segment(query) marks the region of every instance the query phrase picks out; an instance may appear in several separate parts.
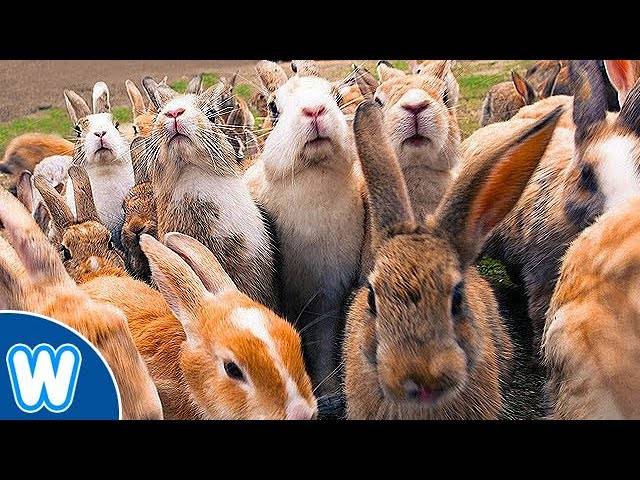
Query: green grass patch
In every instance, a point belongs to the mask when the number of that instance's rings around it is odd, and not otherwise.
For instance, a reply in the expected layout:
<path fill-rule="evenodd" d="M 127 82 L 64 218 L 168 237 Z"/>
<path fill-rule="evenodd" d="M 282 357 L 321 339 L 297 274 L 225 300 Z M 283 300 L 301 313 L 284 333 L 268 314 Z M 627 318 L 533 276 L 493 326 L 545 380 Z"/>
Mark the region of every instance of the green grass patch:
<path fill-rule="evenodd" d="M 477 263 L 477 267 L 480 274 L 492 283 L 507 287 L 515 287 L 515 285 L 509 276 L 504 265 L 499 261 L 484 255 Z"/>
<path fill-rule="evenodd" d="M 205 90 L 211 86 L 217 84 L 220 79 L 219 75 L 215 73 L 202 73 L 203 90 Z M 184 93 L 186 90 L 190 79 L 185 78 L 181 78 L 169 84 L 172 89 L 180 93 Z"/>
<path fill-rule="evenodd" d="M 239 97 L 243 99 L 248 102 L 250 101 L 253 91 L 251 85 L 247 84 L 239 84 L 235 86 L 234 93 Z"/>
<path fill-rule="evenodd" d="M 405 71 L 409 71 L 409 66 L 408 61 L 404 60 L 394 60 L 390 62 L 393 66 L 394 68 Z"/>

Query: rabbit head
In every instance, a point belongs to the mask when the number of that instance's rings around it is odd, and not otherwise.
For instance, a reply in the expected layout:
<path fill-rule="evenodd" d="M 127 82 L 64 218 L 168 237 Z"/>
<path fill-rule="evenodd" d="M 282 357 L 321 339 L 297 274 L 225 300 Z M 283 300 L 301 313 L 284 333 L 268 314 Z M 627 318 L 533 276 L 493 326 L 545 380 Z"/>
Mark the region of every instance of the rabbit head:
<path fill-rule="evenodd" d="M 305 372 L 300 339 L 294 328 L 286 321 L 240 292 L 211 252 L 194 238 L 177 233 L 167 233 L 164 238 L 166 246 L 147 235 L 142 235 L 140 244 L 148 258 L 155 283 L 184 329 L 185 341 L 180 348 L 180 366 L 190 392 L 203 418 L 248 419 L 311 419 L 316 415 L 317 407 L 312 393 L 310 380 Z"/>
<path fill-rule="evenodd" d="M 156 114 L 155 107 L 150 100 L 145 107 L 145 99 L 135 83 L 128 79 L 125 82 L 126 89 L 132 106 L 133 118 L 133 128 L 135 136 L 146 138 L 151 134 L 153 122 L 154 122 Z"/>

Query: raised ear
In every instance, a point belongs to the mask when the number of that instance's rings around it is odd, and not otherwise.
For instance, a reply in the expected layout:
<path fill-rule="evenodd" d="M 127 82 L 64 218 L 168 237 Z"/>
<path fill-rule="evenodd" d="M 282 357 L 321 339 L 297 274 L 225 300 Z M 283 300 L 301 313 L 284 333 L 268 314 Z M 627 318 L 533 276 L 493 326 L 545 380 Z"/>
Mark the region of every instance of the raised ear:
<path fill-rule="evenodd" d="M 438 60 L 436 61 L 432 61 L 424 62 L 416 67 L 416 73 L 423 75 L 431 75 L 442 80 L 444 80 L 447 74 L 451 71 L 452 61 L 450 60 Z"/>
<path fill-rule="evenodd" d="M 16 185 L 16 196 L 29 212 L 34 213 L 34 206 L 33 187 L 31 181 L 32 174 L 28 171 L 23 171 L 20 175 L 18 181 Z"/>
<path fill-rule="evenodd" d="M 402 77 L 407 75 L 402 71 L 393 67 L 389 62 L 384 60 L 380 60 L 377 65 L 377 73 L 381 83 L 395 77 Z"/>
<path fill-rule="evenodd" d="M 164 105 L 174 98 L 179 95 L 179 94 L 165 84 L 164 83 L 158 84 L 152 77 L 148 76 L 143 79 L 143 85 L 157 111 L 160 111 Z"/>
<path fill-rule="evenodd" d="M 516 204 L 535 170 L 546 149 L 562 111 L 562 107 L 558 107 L 541 119 L 523 129 L 502 145 L 469 163 L 449 188 L 435 214 L 436 224 L 439 230 L 447 236 L 458 252 L 462 265 L 467 266 L 474 262 L 484 245 L 485 241 L 495 226 L 505 218 Z"/>
<path fill-rule="evenodd" d="M 573 119 L 576 127 L 575 134 L 575 139 L 577 143 L 582 142 L 586 137 L 591 127 L 596 124 L 605 120 L 607 107 L 607 97 L 602 75 L 599 68 L 597 60 L 572 60 L 569 64 L 569 68 L 570 80 L 573 87 L 574 96 L 573 101 Z"/>
<path fill-rule="evenodd" d="M 145 113 L 146 111 L 145 106 L 145 102 L 141 92 L 135 84 L 135 83 L 128 79 L 125 82 L 126 90 L 132 106 L 133 114 L 134 118 Z"/>
<path fill-rule="evenodd" d="M 293 72 L 300 76 L 320 76 L 319 68 L 316 62 L 312 60 L 292 60 L 290 65 Z"/>
<path fill-rule="evenodd" d="M 354 129 L 356 145 L 368 191 L 368 200 L 372 216 L 372 222 L 377 231 L 384 236 L 389 229 L 398 224 L 408 222 L 415 222 L 404 177 L 395 153 L 383 128 L 383 119 L 380 107 L 370 100 L 365 100 L 357 108 L 354 120 Z"/>
<path fill-rule="evenodd" d="M 536 97 L 536 93 L 534 87 L 526 80 L 519 74 L 515 70 L 511 72 L 512 78 L 513 83 L 517 92 L 527 106 L 535 102 Z"/>
<path fill-rule="evenodd" d="M 202 73 L 193 77 L 189 82 L 186 89 L 186 94 L 193 94 L 198 95 L 202 92 L 203 82 L 203 78 Z"/>
<path fill-rule="evenodd" d="M 216 295 L 223 291 L 230 290 L 237 290 L 236 286 L 213 253 L 195 238 L 176 232 L 170 232 L 164 235 L 164 244 L 179 255 L 191 268 L 200 279 L 207 290 L 212 294 Z"/>
<path fill-rule="evenodd" d="M 640 72 L 636 72 L 635 62 L 631 60 L 605 60 L 604 63 L 608 78 L 618 93 L 618 97 L 620 105 L 623 105 L 630 91 L 633 87 L 637 79 Z"/>
<path fill-rule="evenodd" d="M 353 73 L 355 80 L 362 95 L 366 99 L 372 98 L 375 92 L 379 85 L 379 83 L 377 80 L 369 71 L 354 64 L 352 64 Z"/>
<path fill-rule="evenodd" d="M 232 91 L 235 86 L 239 75 L 239 71 L 236 71 L 229 81 L 229 86 Z"/>
<path fill-rule="evenodd" d="M 542 86 L 540 90 L 540 98 L 544 99 L 552 96 L 558 79 L 559 74 L 563 65 L 558 61 L 550 70 L 549 75 L 547 79 Z"/>
<path fill-rule="evenodd" d="M 616 120 L 617 123 L 623 125 L 632 131 L 637 135 L 640 136 L 640 81 L 639 79 L 628 93 L 620 112 Z"/>
<path fill-rule="evenodd" d="M 408 60 L 408 62 L 409 68 L 411 73 L 416 74 L 420 64 L 421 63 L 417 60 Z"/>
<path fill-rule="evenodd" d="M 85 100 L 81 97 L 75 92 L 71 90 L 65 90 L 63 92 L 68 113 L 74 125 L 78 123 L 78 120 L 92 114 Z"/>
<path fill-rule="evenodd" d="M 93 110 L 94 113 L 109 113 L 111 110 L 110 100 L 110 96 L 108 88 L 105 82 L 100 81 L 95 83 L 92 94 Z"/>
<path fill-rule="evenodd" d="M 71 290 L 76 285 L 67 273 L 58 254 L 30 214 L 18 200 L 6 190 L 0 188 L 0 221 L 4 226 L 7 237 L 25 269 L 31 283 L 38 287 L 45 287 L 55 285 L 67 287 Z"/>
<path fill-rule="evenodd" d="M 90 180 L 85 169 L 75 165 L 69 167 L 68 173 L 73 185 L 74 196 L 76 208 L 77 222 L 82 223 L 88 221 L 94 221 L 100 223 L 100 219 L 94 201 Z"/>
<path fill-rule="evenodd" d="M 130 149 L 133 169 L 134 171 L 134 180 L 136 185 L 150 180 L 149 173 L 146 161 L 146 138 L 142 137 L 135 137 L 131 144 Z"/>
<path fill-rule="evenodd" d="M 47 181 L 41 174 L 34 177 L 34 184 L 41 195 L 46 206 L 49 211 L 52 220 L 59 233 L 62 234 L 67 227 L 75 223 L 74 216 L 66 202 L 64 197 L 59 193 Z"/>
<path fill-rule="evenodd" d="M 256 63 L 255 69 L 263 85 L 267 91 L 271 93 L 278 89 L 282 85 L 287 82 L 288 78 L 287 75 L 280 65 L 270 61 L 263 60 Z"/>
<path fill-rule="evenodd" d="M 187 337 L 187 342 L 192 345 L 197 345 L 199 340 L 198 326 L 200 313 L 207 291 L 202 282 L 190 267 L 180 256 L 148 234 L 142 234 L 140 238 L 140 246 L 148 259 L 153 279 L 163 297 L 176 317 L 181 323 Z"/>

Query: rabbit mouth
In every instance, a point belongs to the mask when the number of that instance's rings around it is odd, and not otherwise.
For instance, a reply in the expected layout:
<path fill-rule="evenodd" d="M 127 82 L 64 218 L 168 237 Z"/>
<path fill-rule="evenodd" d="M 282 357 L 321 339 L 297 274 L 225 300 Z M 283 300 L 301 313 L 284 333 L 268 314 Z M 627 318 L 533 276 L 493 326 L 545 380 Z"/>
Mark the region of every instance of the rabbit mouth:
<path fill-rule="evenodd" d="M 179 143 L 183 141 L 188 141 L 189 137 L 186 135 L 182 133 L 178 132 L 176 132 L 169 140 L 168 144 L 170 145 L 175 142 Z"/>
<path fill-rule="evenodd" d="M 429 138 L 422 135 L 418 133 L 416 133 L 411 136 L 407 138 L 402 143 L 411 147 L 419 148 L 424 147 L 430 144 L 432 142 Z"/>

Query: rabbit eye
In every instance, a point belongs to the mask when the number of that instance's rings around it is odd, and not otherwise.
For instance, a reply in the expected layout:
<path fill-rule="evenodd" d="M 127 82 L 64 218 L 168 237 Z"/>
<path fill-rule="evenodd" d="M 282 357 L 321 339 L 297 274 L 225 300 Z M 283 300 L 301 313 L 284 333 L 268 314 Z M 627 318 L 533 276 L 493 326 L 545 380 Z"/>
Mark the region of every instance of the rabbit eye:
<path fill-rule="evenodd" d="M 584 165 L 581 170 L 580 175 L 580 181 L 582 188 L 591 193 L 597 192 L 598 188 L 597 180 L 596 175 L 593 169 L 590 165 Z"/>
<path fill-rule="evenodd" d="M 231 361 L 225 361 L 224 364 L 225 373 L 232 379 L 244 381 L 244 376 L 242 371 L 237 364 Z"/>
<path fill-rule="evenodd" d="M 78 124 L 74 126 L 74 130 L 75 132 L 77 137 L 80 137 L 81 135 L 81 128 Z"/>
<path fill-rule="evenodd" d="M 272 116 L 274 120 L 278 118 L 279 113 L 275 100 L 271 100 L 268 105 L 270 113 Z"/>
<path fill-rule="evenodd" d="M 451 312 L 453 317 L 459 316 L 462 310 L 462 304 L 464 293 L 464 282 L 460 282 L 454 287 L 452 295 Z"/>
<path fill-rule="evenodd" d="M 114 126 L 118 131 L 119 129 L 119 127 L 120 125 L 118 121 L 116 121 L 114 125 Z"/>
<path fill-rule="evenodd" d="M 443 96 L 443 102 L 446 106 L 450 106 L 449 104 L 449 100 L 448 89 L 445 89 L 442 98 Z"/>
<path fill-rule="evenodd" d="M 63 245 L 61 245 L 60 250 L 60 252 L 64 262 L 71 260 L 72 256 L 70 250 L 66 247 Z"/>
<path fill-rule="evenodd" d="M 108 249 L 111 250 L 115 249 L 115 247 L 114 242 L 110 240 L 108 243 Z"/>
<path fill-rule="evenodd" d="M 133 125 L 133 130 L 135 135 L 139 134 L 138 133 L 138 129 L 136 125 Z"/>
<path fill-rule="evenodd" d="M 380 97 L 376 96 L 375 98 L 374 96 L 374 101 L 380 106 L 382 107 L 384 104 L 384 103 Z"/>
<path fill-rule="evenodd" d="M 372 315 L 375 316 L 377 315 L 377 309 L 375 293 L 373 288 L 371 284 L 367 282 L 368 294 L 368 303 L 369 309 Z"/>

